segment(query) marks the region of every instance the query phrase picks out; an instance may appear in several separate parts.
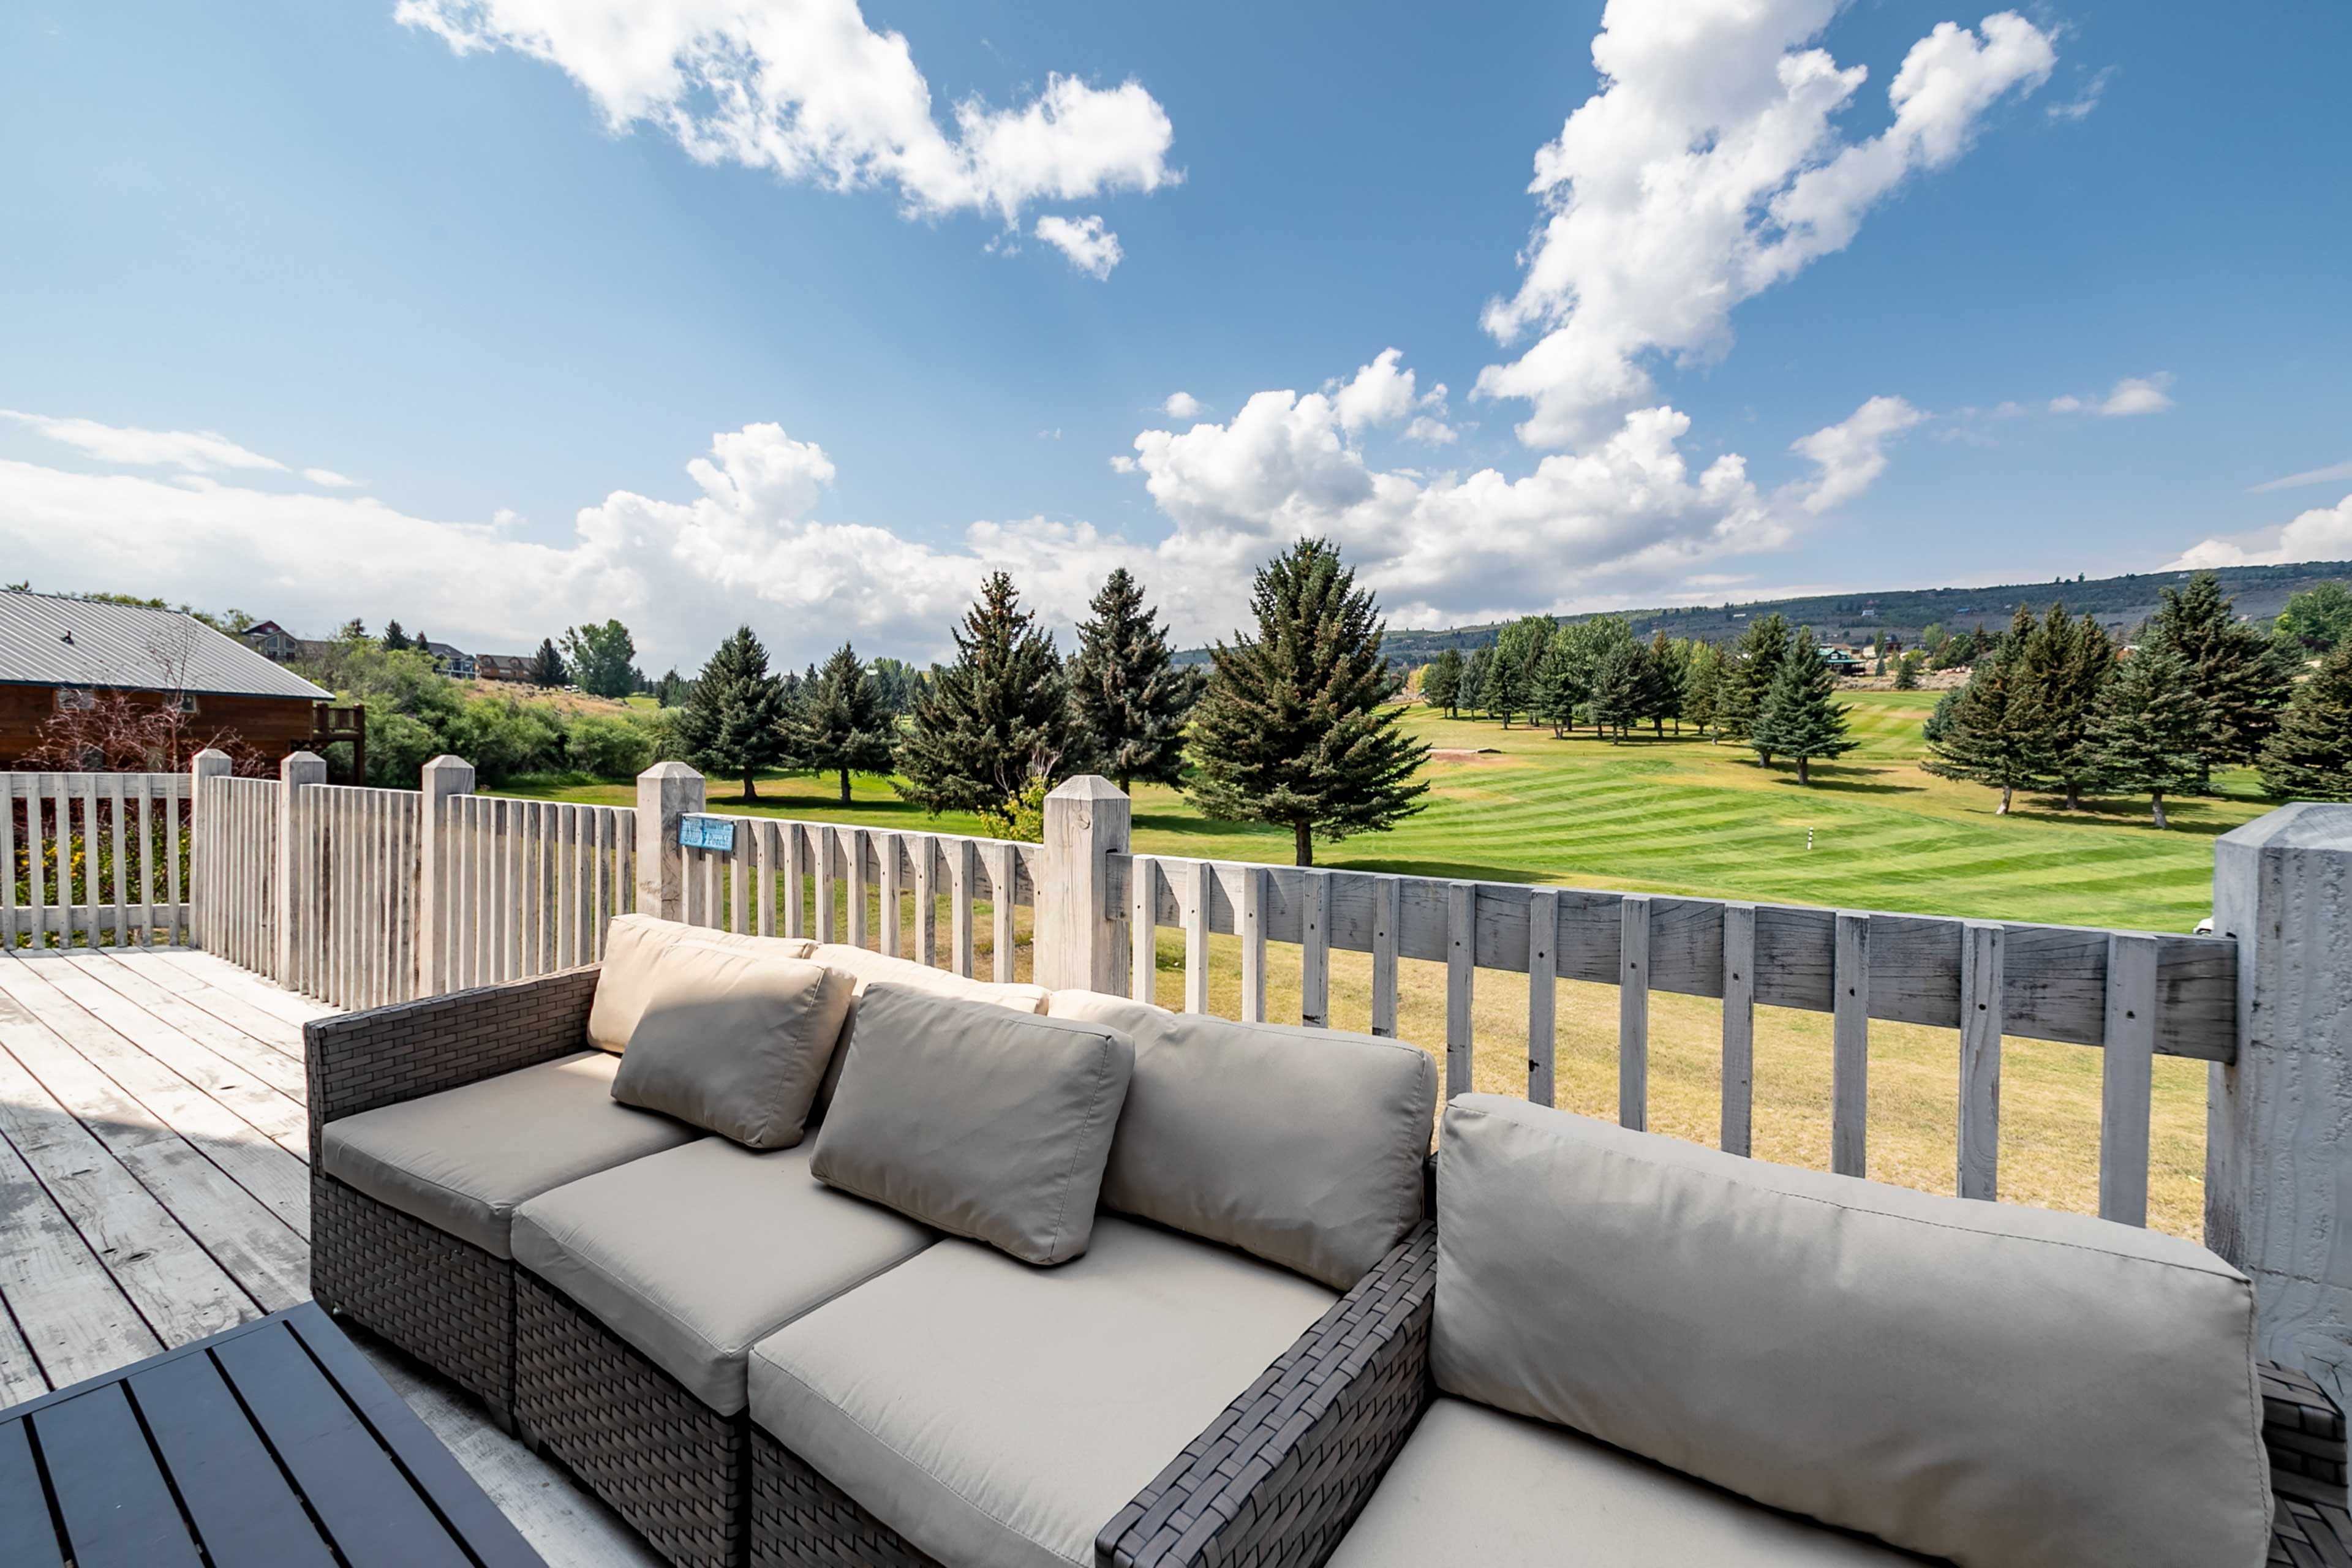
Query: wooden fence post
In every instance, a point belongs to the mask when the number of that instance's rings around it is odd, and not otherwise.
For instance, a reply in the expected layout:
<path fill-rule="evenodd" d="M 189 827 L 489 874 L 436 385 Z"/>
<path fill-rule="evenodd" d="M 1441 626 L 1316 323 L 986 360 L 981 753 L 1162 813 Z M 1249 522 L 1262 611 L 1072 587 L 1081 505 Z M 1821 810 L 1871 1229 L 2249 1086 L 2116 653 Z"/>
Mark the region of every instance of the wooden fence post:
<path fill-rule="evenodd" d="M 2238 1055 L 2235 1064 L 2210 1068 L 2206 1193 L 2207 1244 L 2253 1279 L 2257 1296 L 2256 1353 L 2306 1371 L 2341 1404 L 2352 1398 L 2352 805 L 2290 804 L 2219 838 L 2215 849 L 2215 931 L 2238 942 Z"/>
<path fill-rule="evenodd" d="M 304 933 L 318 922 L 317 887 L 297 873 L 301 837 L 298 824 L 302 808 L 301 791 L 308 786 L 325 784 L 328 770 L 324 759 L 309 751 L 298 751 L 282 759 L 275 836 L 276 841 L 274 887 L 271 891 L 276 915 L 274 969 L 270 978 L 294 988 Z"/>
<path fill-rule="evenodd" d="M 418 873 L 418 996 L 432 996 L 450 991 L 453 982 L 451 922 L 454 917 L 452 844 L 449 829 L 455 796 L 472 794 L 476 779 L 474 765 L 463 758 L 444 754 L 426 762 L 420 773 Z"/>
<path fill-rule="evenodd" d="M 216 879 L 207 863 L 207 831 L 215 831 L 221 790 L 206 782 L 228 778 L 234 764 L 228 753 L 208 746 L 194 755 L 190 764 L 190 865 L 186 891 L 191 944 L 202 950 L 219 940 L 213 927 L 214 912 L 219 908 Z M 36 814 L 35 852 L 37 856 L 37 817 Z M 33 799 L 33 809 L 37 815 L 37 798 Z M 167 837 L 176 842 L 176 830 Z M 39 928 L 34 928 L 37 943 Z"/>
<path fill-rule="evenodd" d="M 1123 994 L 1121 910 L 1111 895 L 1108 857 L 1129 850 L 1131 806 L 1129 797 L 1105 778 L 1086 773 L 1066 781 L 1047 795 L 1044 806 L 1043 875 L 1034 892 L 1034 983 L 1050 989 L 1082 988 L 1115 994 Z"/>
<path fill-rule="evenodd" d="M 635 815 L 636 847 L 637 911 L 674 921 L 684 918 L 684 871 L 679 843 L 679 821 L 684 815 L 702 813 L 705 805 L 704 776 L 683 763 L 672 761 L 656 764 L 638 776 Z"/>

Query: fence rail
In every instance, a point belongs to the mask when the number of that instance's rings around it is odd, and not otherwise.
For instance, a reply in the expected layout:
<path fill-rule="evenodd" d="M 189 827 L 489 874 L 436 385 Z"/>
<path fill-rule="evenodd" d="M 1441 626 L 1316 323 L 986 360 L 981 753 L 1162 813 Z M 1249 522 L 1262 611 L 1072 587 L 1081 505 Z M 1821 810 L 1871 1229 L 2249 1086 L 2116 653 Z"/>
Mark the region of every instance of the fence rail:
<path fill-rule="evenodd" d="M 103 937 L 123 945 L 180 942 L 187 932 L 189 781 L 181 773 L 0 773 L 0 947 L 100 944 Z"/>

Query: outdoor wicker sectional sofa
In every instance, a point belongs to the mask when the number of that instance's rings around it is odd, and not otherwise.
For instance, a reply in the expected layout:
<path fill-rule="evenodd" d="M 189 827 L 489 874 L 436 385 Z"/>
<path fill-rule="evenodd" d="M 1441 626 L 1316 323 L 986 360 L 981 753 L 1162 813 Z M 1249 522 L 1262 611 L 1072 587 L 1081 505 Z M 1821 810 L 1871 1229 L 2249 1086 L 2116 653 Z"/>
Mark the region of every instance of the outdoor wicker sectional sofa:
<path fill-rule="evenodd" d="M 2252 1363 L 2246 1282 L 2200 1247 L 2092 1219 L 1948 1199 L 1747 1161 L 1491 1096 L 1461 1096 L 1445 1110 L 1431 1218 L 1423 1198 L 1435 1075 L 1420 1050 L 1363 1037 L 1187 1017 L 1108 996 L 971 982 L 859 949 L 720 934 L 633 917 L 616 922 L 605 966 L 310 1024 L 315 1294 L 476 1392 L 680 1564 L 1414 1564 L 1849 1566 L 1946 1560 L 1968 1565 L 2331 1563 L 2343 1518 L 2343 1422 L 2308 1379 Z M 754 1067 L 788 1089 L 761 1100 L 682 1035 L 735 1037 L 782 1016 Z M 680 997 L 723 994 L 718 1011 L 681 1011 Z"/>

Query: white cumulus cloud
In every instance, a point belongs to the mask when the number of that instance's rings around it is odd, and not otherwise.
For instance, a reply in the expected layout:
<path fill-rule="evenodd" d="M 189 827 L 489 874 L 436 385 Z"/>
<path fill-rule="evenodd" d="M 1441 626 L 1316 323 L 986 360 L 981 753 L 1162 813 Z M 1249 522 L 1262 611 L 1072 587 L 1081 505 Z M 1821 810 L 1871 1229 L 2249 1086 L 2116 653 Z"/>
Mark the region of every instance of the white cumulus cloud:
<path fill-rule="evenodd" d="M 1647 362 L 1659 354 L 1703 362 L 1727 352 L 1734 307 L 1850 243 L 1866 214 L 1914 175 L 1954 162 L 1997 101 L 2044 81 L 2056 59 L 2052 36 L 2012 12 L 1988 16 L 1976 30 L 1944 22 L 1912 47 L 1887 89 L 1894 121 L 1877 136 L 1849 142 L 1835 123 L 1867 78 L 1864 67 L 1843 68 L 1813 43 L 1837 12 L 1837 0 L 1611 0 L 1591 51 L 1604 82 L 1537 154 L 1531 189 L 1548 213 L 1525 252 L 1518 290 L 1488 305 L 1485 325 L 1505 344 L 1533 329 L 1542 335 L 1516 360 L 1481 372 L 1477 393 L 1532 404 L 1517 433 L 1530 447 L 1570 447 L 1607 437 L 1625 415 L 1654 395 Z"/>
<path fill-rule="evenodd" d="M 2283 526 L 2252 537 L 2205 539 L 2184 552 L 2166 569 L 2193 569 L 2231 565 L 2277 564 L 2314 561 L 2352 559 L 2352 494 L 2332 507 L 2306 510 Z"/>
<path fill-rule="evenodd" d="M 1332 405 L 1343 428 L 1353 434 L 1369 426 L 1391 424 L 1411 414 L 1417 401 L 1414 372 L 1401 368 L 1402 351 L 1391 346 L 1377 355 L 1371 363 L 1360 367 L 1354 376 L 1344 384 L 1334 384 Z"/>
<path fill-rule="evenodd" d="M 1072 220 L 1055 214 L 1039 217 L 1034 231 L 1036 237 L 1062 251 L 1074 266 L 1098 279 L 1105 279 L 1122 258 L 1123 251 L 1116 234 L 1108 231 L 1099 215 Z"/>
<path fill-rule="evenodd" d="M 1182 420 L 1195 419 L 1207 411 L 1205 405 L 1190 393 L 1180 390 L 1170 395 L 1161 406 L 1163 411 L 1169 417 Z"/>
<path fill-rule="evenodd" d="M 1025 207 L 1041 201 L 1076 201 L 1120 191 L 1150 192 L 1182 177 L 1167 161 L 1173 128 L 1164 108 L 1135 79 L 1105 89 L 1058 73 L 1029 101 L 1001 109 L 971 96 L 952 105 L 953 132 L 940 125 L 929 88 L 903 34 L 870 27 L 855 0 L 398 0 L 395 20 L 436 35 L 459 55 L 505 47 L 559 67 L 590 96 L 615 132 L 641 123 L 665 132 L 698 162 L 733 163 L 837 190 L 887 184 L 912 215 L 988 210 L 1013 226 Z"/>

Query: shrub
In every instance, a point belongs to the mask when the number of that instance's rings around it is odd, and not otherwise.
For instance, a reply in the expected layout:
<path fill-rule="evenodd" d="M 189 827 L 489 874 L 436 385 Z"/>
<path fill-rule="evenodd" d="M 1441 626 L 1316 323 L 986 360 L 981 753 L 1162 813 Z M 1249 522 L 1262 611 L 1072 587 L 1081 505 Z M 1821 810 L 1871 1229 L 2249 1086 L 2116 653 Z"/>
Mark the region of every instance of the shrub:
<path fill-rule="evenodd" d="M 564 746 L 572 768 L 601 779 L 630 781 L 651 765 L 655 760 L 656 742 L 646 726 L 617 717 L 591 714 L 573 718 Z"/>

